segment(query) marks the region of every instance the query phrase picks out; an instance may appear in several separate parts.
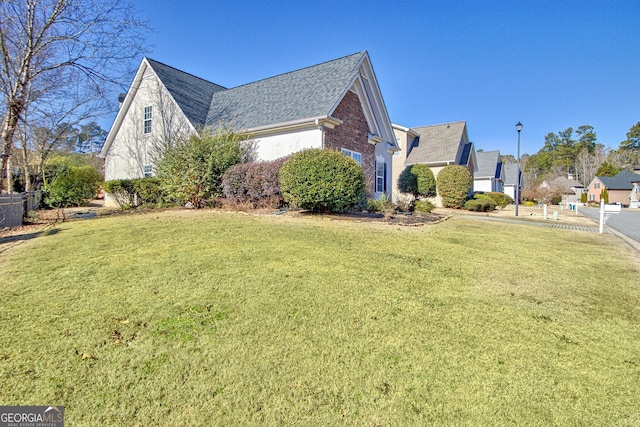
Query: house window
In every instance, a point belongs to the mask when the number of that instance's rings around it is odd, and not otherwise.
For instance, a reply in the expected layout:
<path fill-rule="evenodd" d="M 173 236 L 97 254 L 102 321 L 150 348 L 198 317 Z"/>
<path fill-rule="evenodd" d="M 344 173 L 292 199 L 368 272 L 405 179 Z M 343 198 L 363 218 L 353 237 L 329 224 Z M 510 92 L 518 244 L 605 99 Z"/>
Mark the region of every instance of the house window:
<path fill-rule="evenodd" d="M 595 184 L 594 182 L 594 187 L 595 189 L 599 189 L 600 187 L 600 183 L 596 182 Z"/>
<path fill-rule="evenodd" d="M 342 153 L 356 161 L 361 167 L 362 165 L 362 157 L 361 153 L 356 152 L 346 149 L 342 148 L 341 151 Z"/>
<path fill-rule="evenodd" d="M 144 130 L 143 132 L 146 136 L 146 134 L 150 134 L 152 130 L 152 106 L 145 106 L 144 109 Z"/>
<path fill-rule="evenodd" d="M 145 177 L 150 177 L 154 176 L 152 164 L 145 164 L 143 168 L 144 176 Z"/>
<path fill-rule="evenodd" d="M 589 194 L 589 201 L 594 201 L 595 199 L 595 195 L 593 194 Z"/>
<path fill-rule="evenodd" d="M 386 187 L 385 183 L 386 179 L 386 164 L 382 162 L 376 162 L 376 192 L 386 192 Z"/>

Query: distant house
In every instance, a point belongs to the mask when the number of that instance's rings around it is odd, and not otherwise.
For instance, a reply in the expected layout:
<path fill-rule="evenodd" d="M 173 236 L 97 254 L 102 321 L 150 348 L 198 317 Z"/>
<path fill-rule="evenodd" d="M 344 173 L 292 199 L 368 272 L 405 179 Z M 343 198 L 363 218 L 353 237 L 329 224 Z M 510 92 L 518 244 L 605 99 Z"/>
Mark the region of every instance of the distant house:
<path fill-rule="evenodd" d="M 630 196 L 635 187 L 634 183 L 640 182 L 640 175 L 626 170 L 612 177 L 604 176 L 596 176 L 588 186 L 587 191 L 588 201 L 600 202 L 601 193 L 606 188 L 608 192 L 609 203 L 619 203 L 625 206 L 630 205 Z"/>
<path fill-rule="evenodd" d="M 518 164 L 503 164 L 504 179 L 503 192 L 509 196 L 515 201 L 516 199 L 516 187 L 519 180 L 520 187 L 520 197 L 522 197 L 522 171 L 520 174 L 520 180 L 518 178 Z"/>
<path fill-rule="evenodd" d="M 476 152 L 477 166 L 477 170 L 474 175 L 473 184 L 473 192 L 502 192 L 504 184 L 504 176 L 503 165 L 500 159 L 500 151 L 480 151 Z"/>
<path fill-rule="evenodd" d="M 561 196 L 561 204 L 568 205 L 571 203 L 575 203 L 580 202 L 584 187 L 584 185 L 578 181 L 574 179 L 573 175 L 566 176 L 568 177 L 562 176 L 558 177 L 550 181 L 543 181 L 540 185 L 540 189 L 547 189 L 556 194 Z"/>
<path fill-rule="evenodd" d="M 376 197 L 390 192 L 392 153 L 398 149 L 386 108 L 367 51 L 355 54 L 229 89 L 148 58 L 143 59 L 110 130 L 101 154 L 105 159 L 105 180 L 138 178 L 153 175 L 158 144 L 168 139 L 184 137 L 196 133 L 204 127 L 231 126 L 234 130 L 246 132 L 256 144 L 257 160 L 273 160 L 307 148 L 326 148 L 338 150 L 352 158 L 362 166 L 367 181 L 369 194 Z"/>
<path fill-rule="evenodd" d="M 411 128 L 407 128 L 397 125 L 393 125 L 396 141 L 400 149 L 400 153 L 397 160 L 394 159 L 394 165 L 402 163 L 402 167 L 394 173 L 393 187 L 396 192 L 397 179 L 404 167 L 419 164 L 427 165 L 432 171 L 436 179 L 439 172 L 447 165 L 459 165 L 468 169 L 473 179 L 477 164 L 475 151 L 472 143 L 469 139 L 465 120 L 451 123 Z M 440 196 L 436 196 L 436 205 L 441 206 Z"/>

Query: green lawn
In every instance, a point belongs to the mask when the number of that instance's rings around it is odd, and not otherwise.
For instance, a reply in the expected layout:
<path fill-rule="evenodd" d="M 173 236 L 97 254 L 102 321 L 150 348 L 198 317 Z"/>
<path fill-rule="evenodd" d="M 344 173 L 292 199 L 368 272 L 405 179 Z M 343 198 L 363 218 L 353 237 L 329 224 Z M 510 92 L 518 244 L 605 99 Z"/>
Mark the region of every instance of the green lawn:
<path fill-rule="evenodd" d="M 640 269 L 627 250 L 611 235 L 457 219 L 426 227 L 407 227 L 334 221 L 319 218 L 257 217 L 226 213 L 170 211 L 63 223 L 44 234 L 7 249 L 0 243 L 0 342 L 0 405 L 64 405 L 68 425 L 160 426 L 187 425 L 536 425 L 636 426 L 640 424 Z"/>

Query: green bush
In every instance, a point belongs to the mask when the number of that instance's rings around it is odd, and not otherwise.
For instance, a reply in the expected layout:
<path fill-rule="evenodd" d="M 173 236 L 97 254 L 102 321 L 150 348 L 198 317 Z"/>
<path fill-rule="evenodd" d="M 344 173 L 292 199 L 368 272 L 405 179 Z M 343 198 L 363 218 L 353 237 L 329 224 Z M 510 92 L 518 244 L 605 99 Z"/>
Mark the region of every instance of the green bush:
<path fill-rule="evenodd" d="M 468 170 L 464 167 L 456 165 L 450 165 L 445 167 L 438 173 L 437 182 L 438 193 L 442 199 L 443 206 L 447 208 L 453 208 L 458 209 L 462 208 L 468 196 L 471 185 L 471 176 Z"/>
<path fill-rule="evenodd" d="M 217 198 L 222 196 L 222 177 L 225 171 L 233 165 L 249 161 L 252 153 L 252 145 L 246 142 L 246 135 L 225 128 L 221 128 L 214 132 L 206 128 L 201 130 L 199 135 L 193 135 L 187 140 L 176 141 L 162 150 L 160 161 L 156 165 L 157 176 L 161 179 L 163 189 L 168 197 L 182 204 L 189 202 L 196 208 L 203 207 Z"/>
<path fill-rule="evenodd" d="M 398 182 L 398 190 L 403 193 L 412 194 L 414 198 L 423 197 L 432 197 L 436 195 L 436 181 L 432 171 L 428 166 L 421 164 L 416 164 L 411 166 L 407 166 L 400 175 Z"/>
<path fill-rule="evenodd" d="M 606 204 L 610 203 L 609 202 L 609 196 L 607 188 L 603 188 L 605 189 L 601 190 L 600 199 L 605 201 L 603 202 Z"/>
<path fill-rule="evenodd" d="M 395 213 L 396 207 L 389 196 L 384 194 L 377 199 L 367 199 L 366 210 L 369 212 L 377 212 L 382 213 L 385 215 L 389 215 Z"/>
<path fill-rule="evenodd" d="M 114 180 L 108 181 L 103 184 L 104 191 L 114 198 L 119 207 L 123 209 L 129 209 L 137 206 L 148 205 L 160 205 L 166 202 L 166 196 L 162 188 L 162 184 L 161 180 L 155 177 L 147 177 L 145 178 L 126 180 Z"/>
<path fill-rule="evenodd" d="M 86 203 L 96 195 L 102 181 L 102 176 L 91 166 L 72 166 L 60 173 L 50 184 L 45 187 L 44 202 L 51 207 L 59 207 L 80 206 Z"/>
<path fill-rule="evenodd" d="M 472 199 L 465 202 L 464 208 L 470 211 L 487 212 L 495 210 L 496 204 L 494 200 L 489 197 L 483 197 L 485 198 Z"/>
<path fill-rule="evenodd" d="M 166 197 L 162 187 L 162 181 L 156 177 L 148 177 L 144 178 L 133 180 L 133 190 L 138 196 L 136 201 L 138 206 L 143 205 L 162 205 L 165 201 Z"/>
<path fill-rule="evenodd" d="M 427 200 L 416 200 L 414 206 L 414 210 L 417 212 L 422 212 L 429 213 L 433 211 L 434 208 L 435 210 L 435 205 L 431 202 Z"/>
<path fill-rule="evenodd" d="M 104 191 L 110 195 L 121 209 L 128 209 L 134 206 L 134 197 L 135 191 L 134 189 L 133 180 L 120 179 L 118 180 L 112 180 L 104 182 L 103 187 Z"/>
<path fill-rule="evenodd" d="M 314 149 L 307 149 L 292 155 L 284 164 L 280 170 L 280 187 L 284 198 L 290 205 L 318 212 L 344 212 L 352 210 L 360 203 L 364 196 L 365 190 L 365 180 L 363 171 L 357 162 L 337 151 Z"/>
<path fill-rule="evenodd" d="M 587 203 L 588 199 L 587 198 L 587 193 L 582 193 L 581 196 L 581 203 Z"/>
<path fill-rule="evenodd" d="M 514 201 L 511 197 L 504 193 L 500 192 L 487 192 L 489 193 L 485 193 L 485 194 L 493 199 L 499 207 L 503 208 L 510 204 L 514 203 Z"/>

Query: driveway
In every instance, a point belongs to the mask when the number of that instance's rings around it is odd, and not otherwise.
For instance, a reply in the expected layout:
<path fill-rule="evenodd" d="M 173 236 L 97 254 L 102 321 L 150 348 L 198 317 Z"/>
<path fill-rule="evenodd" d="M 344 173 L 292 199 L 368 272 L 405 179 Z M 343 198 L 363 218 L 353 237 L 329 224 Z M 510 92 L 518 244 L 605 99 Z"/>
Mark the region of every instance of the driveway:
<path fill-rule="evenodd" d="M 634 240 L 640 244 L 640 209 L 624 209 L 619 214 L 611 214 L 605 225 Z M 580 207 L 579 212 L 594 219 L 598 224 L 599 218 L 599 208 L 587 208 Z"/>

